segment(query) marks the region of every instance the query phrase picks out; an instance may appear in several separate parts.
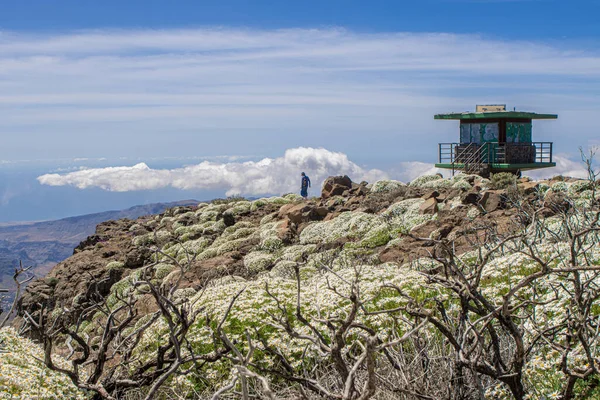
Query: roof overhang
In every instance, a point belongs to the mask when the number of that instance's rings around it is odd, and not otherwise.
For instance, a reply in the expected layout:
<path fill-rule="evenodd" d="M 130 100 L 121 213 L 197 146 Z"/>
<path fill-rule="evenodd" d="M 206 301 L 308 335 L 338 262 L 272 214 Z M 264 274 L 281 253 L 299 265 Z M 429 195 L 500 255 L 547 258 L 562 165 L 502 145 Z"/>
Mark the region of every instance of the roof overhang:
<path fill-rule="evenodd" d="M 559 115 L 553 114 L 540 114 L 531 112 L 509 111 L 503 111 L 499 112 L 470 112 L 460 113 L 438 114 L 434 116 L 434 119 L 447 120 L 467 120 L 490 119 L 526 119 L 530 120 L 537 119 L 557 119 Z"/>

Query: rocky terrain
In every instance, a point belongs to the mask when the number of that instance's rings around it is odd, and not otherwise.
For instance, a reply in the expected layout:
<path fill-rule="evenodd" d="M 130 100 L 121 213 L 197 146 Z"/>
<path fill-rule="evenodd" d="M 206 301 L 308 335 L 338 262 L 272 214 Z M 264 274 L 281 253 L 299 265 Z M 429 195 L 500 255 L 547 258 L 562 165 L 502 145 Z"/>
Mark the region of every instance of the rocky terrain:
<path fill-rule="evenodd" d="M 208 279 L 218 276 L 235 275 L 247 278 L 259 273 L 246 256 L 253 253 L 257 259 L 267 252 L 256 249 L 282 249 L 298 246 L 306 247 L 313 254 L 359 250 L 361 257 L 370 257 L 378 263 L 394 262 L 402 264 L 426 255 L 431 244 L 409 237 L 398 240 L 401 232 L 420 237 L 452 238 L 460 253 L 472 249 L 471 238 L 465 234 L 475 222 L 489 221 L 502 230 L 508 230 L 518 210 L 505 202 L 506 190 L 489 189 L 490 181 L 474 176 L 459 176 L 453 180 L 443 180 L 436 176 L 419 178 L 409 185 L 394 181 L 382 181 L 371 185 L 354 183 L 347 177 L 334 177 L 325 182 L 321 197 L 305 201 L 296 195 L 251 201 L 174 207 L 159 215 L 148 215 L 135 220 L 126 219 L 101 222 L 94 233 L 76 247 L 72 256 L 58 265 L 44 278 L 32 282 L 21 302 L 23 309 L 29 309 L 40 300 L 38 296 L 47 296 L 53 303 L 68 305 L 76 296 L 87 292 L 90 278 L 101 280 L 110 276 L 104 295 L 115 282 L 151 262 L 151 253 L 145 245 L 158 244 L 165 249 L 182 246 L 190 249 L 196 257 L 186 275 L 182 286 L 196 288 Z M 526 177 L 518 184 L 525 194 L 534 196 L 538 188 L 557 184 L 563 181 L 529 182 Z M 271 270 L 280 260 L 273 257 L 257 262 L 262 270 Z M 330 222 L 329 227 L 341 232 L 316 232 L 316 221 Z M 116 274 L 106 268 L 109 263 L 123 264 Z M 397 218 L 397 214 L 403 217 L 388 226 L 384 225 L 384 217 Z M 560 202 L 560 191 L 547 197 L 554 202 Z M 157 239 L 153 238 L 156 229 Z"/>
<path fill-rule="evenodd" d="M 476 260 L 473 252 L 501 237 L 509 237 L 538 217 L 549 222 L 569 208 L 592 207 L 595 193 L 591 182 L 559 177 L 546 181 L 534 181 L 524 178 L 507 183 L 461 174 L 446 180 L 437 175 L 420 177 L 408 184 L 395 181 L 353 183 L 349 177 L 331 177 L 324 183 L 321 197 L 304 200 L 295 194 L 254 200 L 219 201 L 171 208 L 161 214 L 99 223 L 95 232 L 76 247 L 72 256 L 56 265 L 46 276 L 31 283 L 19 303 L 19 315 L 13 323 L 18 327 L 26 314 L 38 319 L 43 305 L 44 312 L 55 316 L 67 310 L 73 323 L 79 317 L 82 337 L 97 347 L 102 335 L 102 314 L 87 312 L 101 297 L 109 310 L 119 306 L 129 295 L 136 299 L 134 323 L 160 310 L 151 293 L 140 289 L 138 282 L 147 281 L 160 288 L 176 287 L 175 298 L 200 308 L 203 314 L 190 333 L 194 348 L 209 347 L 211 334 L 203 327 L 213 318 L 230 317 L 224 325 L 237 344 L 244 342 L 249 329 L 264 346 L 260 364 L 265 371 L 276 366 L 266 353 L 270 344 L 285 342 L 280 358 L 294 361 L 287 371 L 307 355 L 306 332 L 296 337 L 282 320 L 267 330 L 263 322 L 272 319 L 281 305 L 273 299 L 294 303 L 295 284 L 304 312 L 315 317 L 346 308 L 349 303 L 332 282 L 339 278 L 339 288 L 345 287 L 359 269 L 356 280 L 361 282 L 361 295 L 372 296 L 377 307 L 398 307 L 401 302 L 389 293 L 381 298 L 381 287 L 373 284 L 387 282 L 416 299 L 435 297 L 437 302 L 449 302 L 452 297 L 439 289 L 427 276 L 435 276 L 443 270 L 439 243 L 451 243 L 455 256 Z M 183 375 L 167 384 L 188 394 L 212 393 L 231 379 L 230 361 L 202 366 L 201 380 L 194 374 Z M 510 252 L 495 257 L 496 267 L 479 280 L 491 297 L 502 296 L 511 283 L 502 272 L 507 264 L 514 264 L 516 280 L 527 274 L 516 262 L 506 262 Z M 380 333 L 409 322 L 386 315 L 376 319 L 365 313 L 363 322 Z M 151 333 L 140 338 L 140 347 L 151 349 L 168 338 L 168 326 L 160 322 Z M 500 381 L 486 381 L 486 397 L 496 398 L 510 395 Z M 143 351 L 138 355 L 142 361 L 153 355 Z M 596 252 L 588 256 L 597 263 L 600 255 Z M 234 308 L 230 302 L 233 296 L 240 296 Z M 551 394 L 554 388 L 539 389 Z M 32 330 L 31 337 L 40 340 Z"/>
<path fill-rule="evenodd" d="M 74 248 L 83 240 L 94 232 L 97 225 L 102 222 L 127 218 L 134 219 L 144 215 L 154 214 L 162 212 L 166 209 L 172 207 L 197 203 L 197 201 L 186 200 L 172 203 L 157 203 L 132 207 L 124 210 L 110 211 L 66 218 L 58 220 L 29 223 L 17 223 L 0 225 L 0 287 L 12 289 L 13 285 L 12 276 L 20 260 L 24 265 L 35 267 L 30 271 L 36 276 L 42 277 L 48 273 L 53 266 L 71 256 Z"/>

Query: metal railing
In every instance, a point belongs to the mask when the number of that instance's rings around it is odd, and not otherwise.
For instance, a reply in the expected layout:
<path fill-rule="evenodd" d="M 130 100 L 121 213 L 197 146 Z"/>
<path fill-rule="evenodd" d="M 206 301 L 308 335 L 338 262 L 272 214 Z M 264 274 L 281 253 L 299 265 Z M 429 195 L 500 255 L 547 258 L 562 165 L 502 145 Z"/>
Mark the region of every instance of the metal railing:
<path fill-rule="evenodd" d="M 450 164 L 455 165 L 456 164 L 481 166 L 481 164 L 521 164 L 552 163 L 552 142 L 510 143 L 487 142 L 482 144 L 474 143 L 439 143 L 439 163 Z"/>

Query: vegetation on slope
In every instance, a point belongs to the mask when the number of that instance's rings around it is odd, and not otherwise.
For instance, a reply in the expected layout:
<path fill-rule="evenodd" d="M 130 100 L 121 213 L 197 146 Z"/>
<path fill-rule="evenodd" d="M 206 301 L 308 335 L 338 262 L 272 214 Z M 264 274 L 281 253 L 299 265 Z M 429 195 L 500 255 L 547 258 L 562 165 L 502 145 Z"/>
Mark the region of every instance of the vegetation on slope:
<path fill-rule="evenodd" d="M 81 260 L 95 259 L 86 287 L 68 297 L 62 292 L 48 292 L 55 304 L 52 310 L 42 310 L 26 295 L 20 309 L 33 337 L 43 338 L 46 350 L 64 352 L 67 341 L 75 349 L 70 359 L 73 363 L 71 378 L 89 395 L 106 398 L 135 397 L 192 398 L 317 398 L 338 399 L 439 398 L 568 398 L 598 395 L 599 298 L 598 275 L 600 268 L 598 195 L 594 181 L 519 182 L 514 190 L 497 191 L 493 182 L 464 174 L 446 180 L 434 175 L 421 177 L 407 185 L 394 181 L 379 181 L 368 187 L 354 184 L 306 203 L 294 195 L 251 201 L 240 199 L 172 209 L 165 213 L 114 228 L 109 239 L 82 247 Z M 128 244 L 127 252 L 112 252 L 113 243 Z M 64 287 L 60 267 L 52 276 Z"/>

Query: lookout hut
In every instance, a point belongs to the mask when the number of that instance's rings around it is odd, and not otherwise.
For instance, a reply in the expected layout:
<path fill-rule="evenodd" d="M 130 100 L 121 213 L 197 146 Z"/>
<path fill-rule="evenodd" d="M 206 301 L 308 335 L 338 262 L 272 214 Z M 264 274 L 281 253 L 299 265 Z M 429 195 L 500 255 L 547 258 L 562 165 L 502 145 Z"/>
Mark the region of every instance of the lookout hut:
<path fill-rule="evenodd" d="M 516 111 L 506 111 L 506 105 L 478 105 L 475 112 L 452 113 L 435 115 L 433 119 L 446 120 L 460 120 L 460 131 L 459 142 L 449 143 L 439 143 L 439 162 L 434 165 L 438 168 L 452 169 L 453 175 L 456 170 L 487 176 L 491 173 L 504 172 L 511 172 L 519 175 L 521 171 L 542 168 L 553 167 L 557 164 L 552 161 L 552 142 L 532 142 L 532 120 L 537 119 L 557 119 L 558 115 Z"/>

